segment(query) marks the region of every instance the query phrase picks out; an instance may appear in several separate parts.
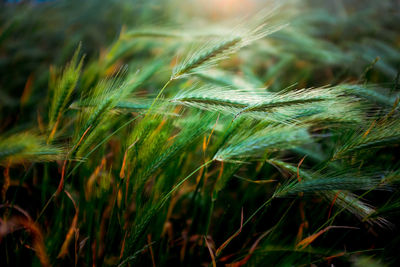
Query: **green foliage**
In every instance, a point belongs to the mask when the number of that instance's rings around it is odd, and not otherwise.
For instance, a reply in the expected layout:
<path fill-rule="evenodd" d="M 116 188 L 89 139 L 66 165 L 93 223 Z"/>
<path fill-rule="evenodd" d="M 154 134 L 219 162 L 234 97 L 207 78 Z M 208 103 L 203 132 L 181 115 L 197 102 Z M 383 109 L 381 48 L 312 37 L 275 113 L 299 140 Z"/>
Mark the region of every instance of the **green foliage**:
<path fill-rule="evenodd" d="M 0 70 L 11 79 L 0 78 L 0 170 L 2 174 L 0 216 L 0 265 L 131 266 L 185 266 L 212 265 L 242 266 L 377 265 L 398 265 L 400 182 L 398 147 L 400 139 L 399 108 L 399 35 L 394 26 L 400 23 L 395 4 L 390 2 L 368 1 L 362 4 L 355 1 L 286 1 L 278 6 L 257 4 L 257 11 L 238 21 L 202 14 L 199 7 L 194 15 L 186 2 L 170 1 L 58 1 L 43 3 L 0 4 L 4 11 L 0 11 Z M 31 66 L 21 65 L 21 59 L 30 59 Z M 66 33 L 61 42 L 59 32 Z"/>

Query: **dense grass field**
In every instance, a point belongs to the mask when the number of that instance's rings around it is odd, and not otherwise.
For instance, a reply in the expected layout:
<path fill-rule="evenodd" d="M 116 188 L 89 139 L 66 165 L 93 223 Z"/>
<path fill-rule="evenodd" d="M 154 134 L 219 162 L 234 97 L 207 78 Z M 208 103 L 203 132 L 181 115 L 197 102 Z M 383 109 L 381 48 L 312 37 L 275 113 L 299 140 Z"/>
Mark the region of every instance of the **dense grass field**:
<path fill-rule="evenodd" d="M 342 1 L 292 0 L 282 1 L 198 0 L 194 1 L 106 0 L 56 0 L 52 1 L 4 1 L 0 3 L 0 266 L 370 266 L 400 266 L 400 157 L 399 153 L 400 133 L 400 3 L 396 1 Z"/>

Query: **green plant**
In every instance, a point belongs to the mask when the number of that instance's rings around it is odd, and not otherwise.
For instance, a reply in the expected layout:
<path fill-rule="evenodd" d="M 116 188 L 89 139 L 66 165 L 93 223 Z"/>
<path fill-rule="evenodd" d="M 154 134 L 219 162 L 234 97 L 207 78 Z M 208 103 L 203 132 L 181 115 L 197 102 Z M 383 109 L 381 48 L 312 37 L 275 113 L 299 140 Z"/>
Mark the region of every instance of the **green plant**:
<path fill-rule="evenodd" d="M 393 265 L 398 262 L 397 247 L 400 241 L 395 228 L 399 222 L 399 163 L 397 153 L 400 130 L 398 120 L 399 87 L 396 65 L 400 62 L 398 36 L 385 18 L 374 19 L 377 14 L 393 5 L 374 2 L 356 12 L 357 3 L 339 4 L 331 14 L 325 4 L 309 4 L 297 13 L 300 4 L 295 1 L 268 12 L 264 9 L 252 17 L 235 24 L 231 21 L 223 27 L 205 26 L 199 32 L 187 17 L 184 27 L 151 26 L 146 23 L 141 27 L 130 21 L 128 30 L 122 29 L 115 41 L 104 46 L 99 55 L 85 49 L 85 42 L 74 44 L 76 51 L 63 69 L 52 67 L 44 76 L 48 81 L 47 98 L 41 96 L 42 81 L 26 82 L 23 96 L 17 101 L 20 115 L 15 115 L 12 101 L 2 109 L 0 133 L 0 164 L 3 174 L 0 235 L 1 263 L 19 266 L 30 260 L 32 265 L 164 265 L 284 266 L 288 265 L 361 264 L 365 262 Z M 29 13 L 68 12 L 61 2 L 34 9 L 21 5 L 20 9 Z M 10 46 L 13 17 L 1 33 L 0 49 Z M 372 42 L 356 42 L 372 37 L 368 25 L 374 25 L 381 30 Z M 4 95 L 11 97 L 15 82 L 4 83 Z M 121 0 L 114 7 L 118 10 L 129 10 Z M 348 36 L 348 28 L 361 30 L 355 36 Z M 78 39 L 88 34 L 77 30 L 72 35 Z M 144 5 L 145 13 L 151 13 L 151 7 Z M 348 20 L 341 16 L 355 12 Z M 21 14 L 21 24 L 27 19 Z"/>

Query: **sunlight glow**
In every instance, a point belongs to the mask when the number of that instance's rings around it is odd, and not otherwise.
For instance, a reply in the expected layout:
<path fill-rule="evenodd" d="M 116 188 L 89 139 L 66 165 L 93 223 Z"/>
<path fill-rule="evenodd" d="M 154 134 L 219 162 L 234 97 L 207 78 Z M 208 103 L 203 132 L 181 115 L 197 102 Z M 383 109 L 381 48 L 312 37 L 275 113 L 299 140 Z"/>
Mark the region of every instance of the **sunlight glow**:
<path fill-rule="evenodd" d="M 204 9 L 205 13 L 210 17 L 214 19 L 232 17 L 236 15 L 243 14 L 253 11 L 256 7 L 259 1 L 255 0 L 198 0 L 200 8 Z"/>

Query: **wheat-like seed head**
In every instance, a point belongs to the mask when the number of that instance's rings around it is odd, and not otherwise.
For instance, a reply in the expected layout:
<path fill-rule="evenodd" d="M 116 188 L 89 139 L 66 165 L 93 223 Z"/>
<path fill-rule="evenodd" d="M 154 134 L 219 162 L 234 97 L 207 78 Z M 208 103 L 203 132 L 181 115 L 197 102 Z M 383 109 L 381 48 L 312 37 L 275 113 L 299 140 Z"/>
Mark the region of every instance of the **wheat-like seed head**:
<path fill-rule="evenodd" d="M 192 74 L 210 67 L 223 59 L 255 41 L 281 29 L 287 25 L 272 25 L 268 22 L 268 18 L 277 10 L 273 9 L 270 11 L 265 13 L 263 11 L 253 17 L 254 18 L 248 22 L 237 25 L 230 34 L 227 34 L 223 37 L 219 39 L 213 39 L 194 52 L 174 68 L 171 79 L 177 79 Z"/>

